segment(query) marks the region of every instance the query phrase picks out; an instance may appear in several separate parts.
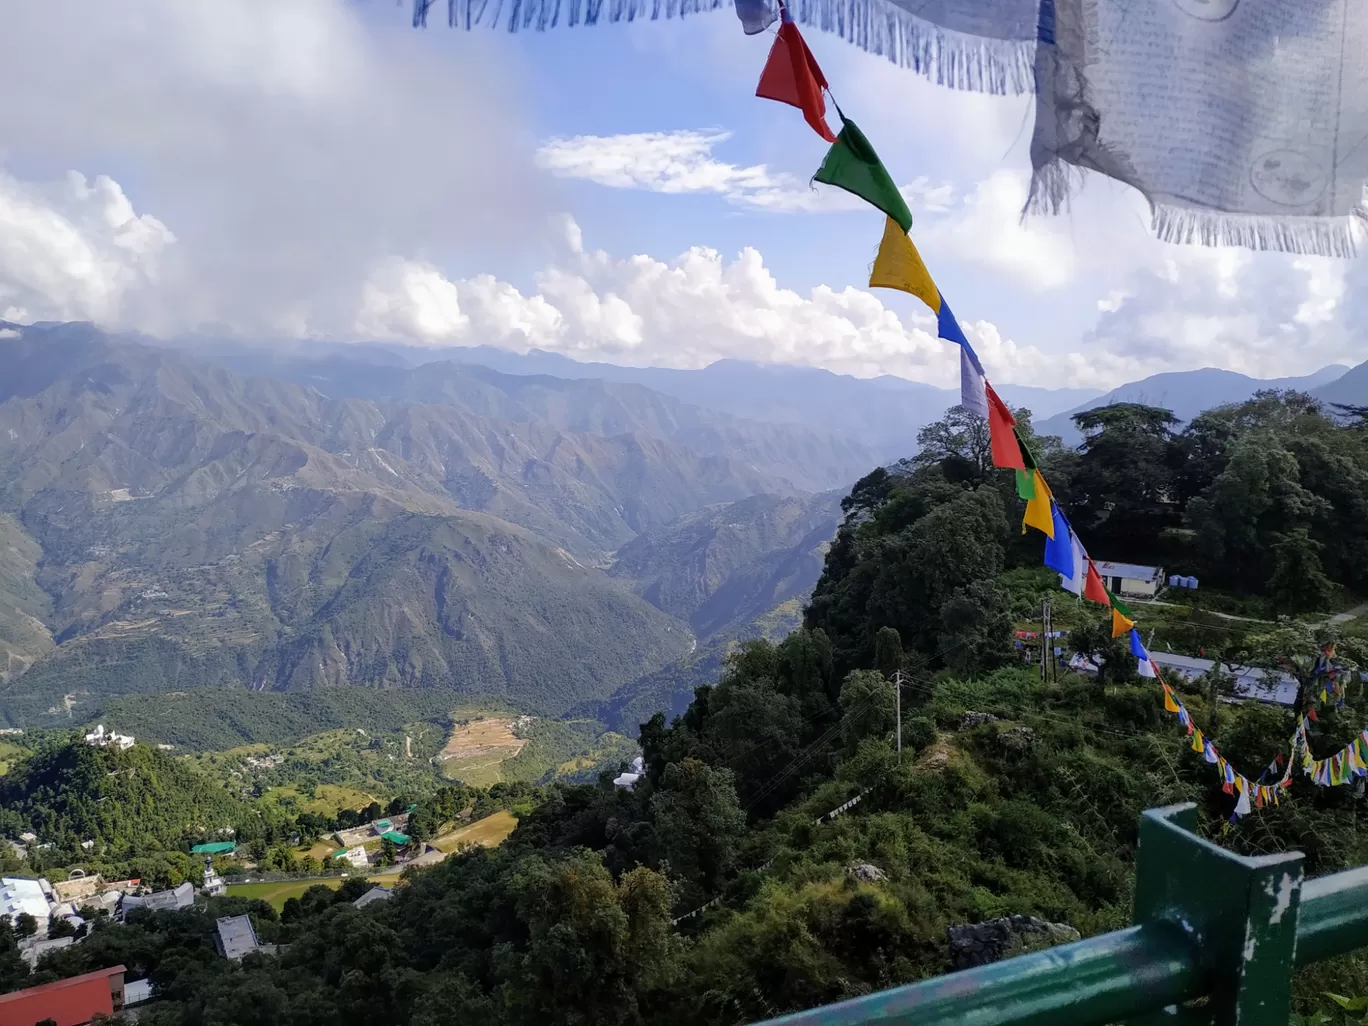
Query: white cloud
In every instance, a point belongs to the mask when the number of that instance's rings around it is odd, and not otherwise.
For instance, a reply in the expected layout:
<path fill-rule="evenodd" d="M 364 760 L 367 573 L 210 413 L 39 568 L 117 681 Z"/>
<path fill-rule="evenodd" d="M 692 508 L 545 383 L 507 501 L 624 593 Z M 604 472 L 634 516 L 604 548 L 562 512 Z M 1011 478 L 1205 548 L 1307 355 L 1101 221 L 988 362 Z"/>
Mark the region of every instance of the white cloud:
<path fill-rule="evenodd" d="M 73 170 L 61 181 L 45 185 L 27 185 L 0 171 L 0 312 L 8 320 L 73 319 L 120 322 L 130 314 L 125 305 L 138 301 L 140 289 L 156 281 L 162 253 L 176 238 L 155 216 L 137 214 L 117 183 L 103 175 L 91 182 Z"/>
<path fill-rule="evenodd" d="M 69 166 L 120 180 L 138 207 L 150 206 L 179 238 L 176 261 L 161 263 L 161 306 L 144 326 L 166 332 L 207 324 L 245 332 L 339 329 L 354 317 L 356 291 L 379 255 L 470 250 L 496 260 L 536 242 L 552 209 L 513 111 L 518 93 L 519 56 L 490 39 L 413 32 L 404 17 L 373 17 L 373 6 L 342 0 L 235 0 L 231 3 L 186 3 L 181 0 L 73 0 L 65 5 L 7 4 L 0 86 L 0 130 L 6 163 L 48 169 L 27 177 L 53 177 Z"/>
<path fill-rule="evenodd" d="M 578 227 L 572 221 L 564 223 L 565 259 L 539 273 L 536 293 L 528 295 L 487 275 L 465 280 L 448 280 L 432 265 L 400 260 L 386 261 L 366 286 L 356 326 L 356 335 L 443 344 L 489 344 L 522 351 L 535 347 L 564 353 L 578 359 L 678 367 L 700 367 L 722 358 L 811 365 L 864 377 L 890 373 L 945 386 L 957 381 L 958 366 L 952 346 L 936 338 L 930 312 L 905 320 L 868 290 L 819 286 L 803 293 L 780 286 L 756 249 L 747 247 L 730 261 L 713 249 L 694 247 L 669 262 L 643 255 L 617 259 L 602 251 L 584 249 Z M 1076 353 L 1054 358 L 1007 338 L 990 322 L 966 321 L 963 326 L 992 376 L 1002 381 L 1047 385 L 1108 383 L 1131 368 L 1123 358 L 1095 361 Z"/>
<path fill-rule="evenodd" d="M 680 130 L 676 131 L 547 139 L 537 150 L 537 165 L 560 177 L 579 179 L 614 188 L 633 189 L 669 194 L 697 193 L 716 194 L 734 205 L 776 212 L 814 212 L 858 209 L 862 202 L 843 191 L 823 186 L 815 187 L 792 173 L 771 170 L 766 164 L 740 166 L 717 159 L 712 150 L 732 137 L 729 131 Z M 920 210 L 945 210 L 953 198 L 953 188 L 947 184 L 934 185 L 921 176 L 900 189 Z"/>

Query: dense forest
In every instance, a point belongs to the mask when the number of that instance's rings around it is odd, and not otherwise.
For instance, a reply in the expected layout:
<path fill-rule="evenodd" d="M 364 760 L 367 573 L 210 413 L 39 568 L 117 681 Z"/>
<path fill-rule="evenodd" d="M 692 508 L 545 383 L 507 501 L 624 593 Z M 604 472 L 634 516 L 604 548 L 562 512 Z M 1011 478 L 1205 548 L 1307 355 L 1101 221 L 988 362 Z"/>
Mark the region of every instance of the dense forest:
<path fill-rule="evenodd" d="M 344 1021 L 431 1025 L 732 1026 L 946 972 L 957 965 L 946 928 L 1020 913 L 1086 936 L 1129 923 L 1137 816 L 1148 807 L 1193 800 L 1211 837 L 1246 854 L 1301 849 L 1314 875 L 1368 862 L 1358 827 L 1363 788 L 1320 788 L 1298 775 L 1288 800 L 1230 824 L 1233 800 L 1166 711 L 1156 682 L 1140 680 L 1099 616 L 1060 592 L 1040 566 L 1040 535 L 1023 535 L 1011 475 L 993 470 L 983 424 L 955 412 L 924 431 L 916 459 L 865 476 L 842 504 L 845 516 L 802 626 L 780 642 L 750 641 L 732 650 L 716 683 L 698 689 L 686 713 L 672 722 L 657 714 L 640 728 L 646 775 L 632 791 L 613 787 L 608 772 L 593 784 L 550 784 L 521 803 L 519 826 L 500 848 L 470 850 L 410 876 L 391 900 L 359 910 L 322 887 L 274 912 L 252 907 L 263 937 L 284 945 L 279 956 L 218 960 L 208 939 L 213 915 L 136 915 L 128 925 L 97 924 L 86 942 L 44 958 L 33 980 L 70 975 L 118 961 L 152 980 L 158 999 L 138 1019 L 149 1026 L 318 1026 Z M 1077 453 L 1031 433 L 1025 411 L 1018 418 L 1060 500 L 1096 558 L 1154 562 L 1201 577 L 1202 589 L 1179 605 L 1141 607 L 1176 648 L 1220 650 L 1219 658 L 1295 669 L 1336 640 L 1346 687 L 1327 703 L 1308 690 L 1299 700 L 1318 711 L 1309 742 L 1319 756 L 1360 731 L 1368 710 L 1357 668 L 1363 633 L 1357 621 L 1331 626 L 1323 614 L 1364 594 L 1368 562 L 1368 436 L 1360 416 L 1337 422 L 1300 395 L 1262 395 L 1249 403 L 1204 414 L 1179 432 L 1165 411 L 1124 404 L 1079 415 L 1088 440 Z M 1173 684 L 1199 727 L 1251 776 L 1283 750 L 1295 713 L 1275 705 L 1225 703 L 1221 673 Z M 1013 632 L 1051 594 L 1077 648 L 1106 656 L 1103 674 L 1047 680 L 1021 663 Z M 1368 993 L 1368 963 L 1361 954 L 1302 971 L 1296 983 L 1299 1011 L 1330 1008 L 1323 992 Z M 895 738 L 893 674 L 902 678 L 902 736 Z M 1244 608 L 1248 620 L 1214 616 L 1224 606 Z M 13 962 L 0 935 L 0 968 Z"/>

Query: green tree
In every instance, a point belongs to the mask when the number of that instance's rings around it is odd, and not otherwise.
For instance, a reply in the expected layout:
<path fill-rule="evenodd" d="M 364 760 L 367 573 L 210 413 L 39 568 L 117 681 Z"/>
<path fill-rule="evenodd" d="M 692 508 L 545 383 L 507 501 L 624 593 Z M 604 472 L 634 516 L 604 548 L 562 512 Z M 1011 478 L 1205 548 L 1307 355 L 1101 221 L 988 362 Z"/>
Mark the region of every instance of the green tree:
<path fill-rule="evenodd" d="M 737 847 L 745 828 L 745 814 L 741 809 L 731 773 L 691 758 L 666 767 L 659 790 L 650 797 L 650 808 L 662 856 L 681 878 L 696 885 L 700 891 L 710 891 L 717 887 L 735 863 Z"/>
<path fill-rule="evenodd" d="M 951 408 L 941 419 L 922 428 L 917 434 L 918 454 L 908 462 L 914 467 L 938 467 L 947 480 L 977 488 L 991 472 L 993 467 L 990 436 L 986 419 L 958 405 Z"/>
<path fill-rule="evenodd" d="M 14 919 L 14 935 L 21 939 L 35 936 L 38 930 L 38 924 L 36 918 L 28 912 L 20 912 Z"/>
<path fill-rule="evenodd" d="M 887 738 L 895 727 L 895 697 L 892 686 L 880 672 L 867 670 L 856 670 L 848 674 L 841 687 L 840 705 L 843 716 L 841 723 L 842 744 L 846 751 L 853 752 L 864 738 Z"/>
<path fill-rule="evenodd" d="M 393 840 L 388 837 L 382 837 L 380 849 L 376 859 L 376 864 L 380 866 L 390 866 L 395 864 L 397 860 L 397 848 Z"/>
<path fill-rule="evenodd" d="M 902 669 L 903 657 L 901 638 L 897 630 L 891 627 L 882 627 L 876 636 L 875 647 L 875 666 L 886 679 L 892 680 L 896 672 Z"/>
<path fill-rule="evenodd" d="M 1268 581 L 1268 594 L 1288 612 L 1298 612 L 1325 609 L 1335 588 L 1324 572 L 1320 557 L 1323 545 L 1311 538 L 1308 527 L 1298 527 L 1286 533 L 1274 536 L 1272 543 L 1273 569 Z"/>
<path fill-rule="evenodd" d="M 1013 622 L 1009 599 L 992 579 L 971 582 L 955 590 L 941 607 L 941 630 L 938 641 L 939 651 L 946 664 L 964 676 L 971 676 L 1007 663 L 1012 653 Z"/>

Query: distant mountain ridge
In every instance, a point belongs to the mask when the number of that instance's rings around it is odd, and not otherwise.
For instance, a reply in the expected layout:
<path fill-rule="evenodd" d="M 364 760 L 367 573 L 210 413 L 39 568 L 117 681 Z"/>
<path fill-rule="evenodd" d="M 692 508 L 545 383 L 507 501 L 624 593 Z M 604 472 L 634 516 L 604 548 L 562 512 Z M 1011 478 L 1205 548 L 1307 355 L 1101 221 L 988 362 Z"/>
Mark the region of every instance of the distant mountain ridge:
<path fill-rule="evenodd" d="M 1362 371 L 1361 383 L 1356 389 L 1352 383 L 1344 391 L 1361 396 L 1361 401 L 1368 402 L 1368 372 L 1361 367 L 1352 370 L 1341 365 L 1329 365 L 1310 375 L 1272 379 L 1259 379 L 1235 372 L 1216 368 L 1163 373 L 1123 385 L 1055 416 L 1034 422 L 1037 433 L 1060 436 L 1066 445 L 1078 445 L 1083 437 L 1071 420 L 1075 414 L 1117 402 L 1133 402 L 1170 409 L 1181 422 L 1189 421 L 1204 411 L 1218 406 L 1245 401 L 1261 390 L 1297 390 L 1309 392 L 1319 398 L 1345 378 Z"/>

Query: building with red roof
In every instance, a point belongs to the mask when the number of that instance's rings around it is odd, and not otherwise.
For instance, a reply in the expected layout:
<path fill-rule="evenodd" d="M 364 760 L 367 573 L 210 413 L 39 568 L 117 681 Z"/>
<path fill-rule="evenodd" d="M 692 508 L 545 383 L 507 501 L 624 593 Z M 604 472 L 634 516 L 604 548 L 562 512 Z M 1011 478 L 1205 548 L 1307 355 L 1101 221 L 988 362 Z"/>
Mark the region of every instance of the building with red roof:
<path fill-rule="evenodd" d="M 52 1020 L 58 1026 L 84 1026 L 98 1014 L 109 1016 L 121 1012 L 124 1006 L 124 982 L 125 966 L 120 965 L 90 973 L 6 994 L 0 994 L 0 1022 L 7 1026 L 32 1026 L 45 1020 Z"/>

